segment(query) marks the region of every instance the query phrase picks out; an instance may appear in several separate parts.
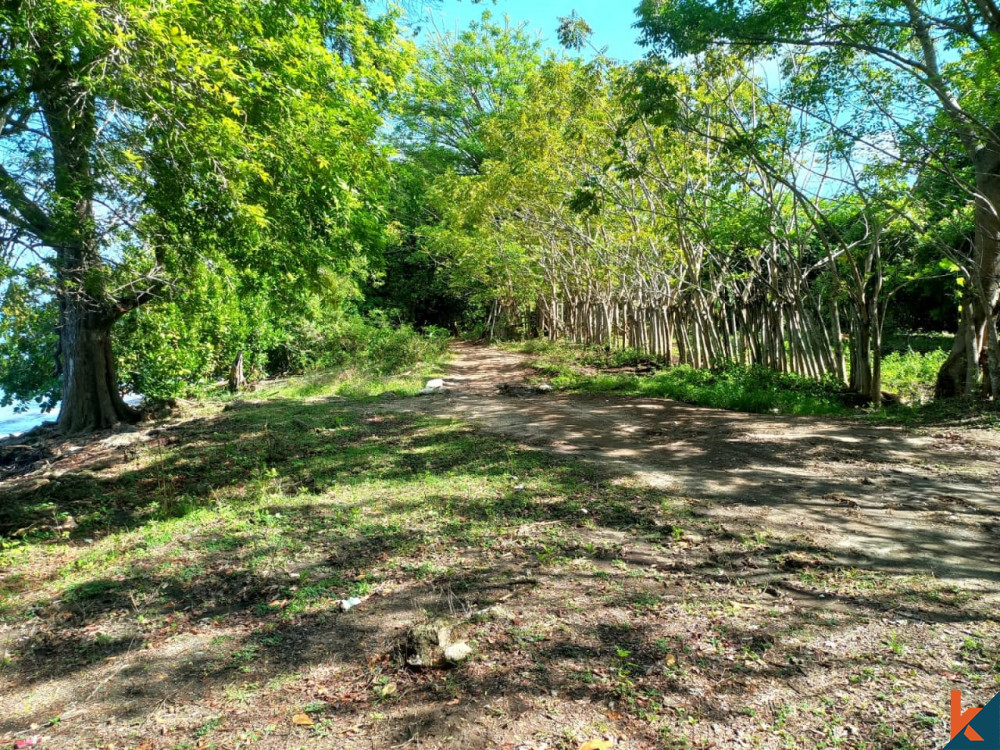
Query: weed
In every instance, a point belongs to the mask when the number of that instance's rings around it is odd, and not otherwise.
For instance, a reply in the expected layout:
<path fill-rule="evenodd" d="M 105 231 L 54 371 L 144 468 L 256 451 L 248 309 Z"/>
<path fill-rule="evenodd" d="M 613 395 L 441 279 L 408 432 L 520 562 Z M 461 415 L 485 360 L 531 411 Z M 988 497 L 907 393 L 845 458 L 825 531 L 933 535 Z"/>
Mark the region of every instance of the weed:
<path fill-rule="evenodd" d="M 202 724 L 199 728 L 195 730 L 194 735 L 195 739 L 200 739 L 214 731 L 218 730 L 222 725 L 223 721 L 222 717 L 215 717 Z"/>

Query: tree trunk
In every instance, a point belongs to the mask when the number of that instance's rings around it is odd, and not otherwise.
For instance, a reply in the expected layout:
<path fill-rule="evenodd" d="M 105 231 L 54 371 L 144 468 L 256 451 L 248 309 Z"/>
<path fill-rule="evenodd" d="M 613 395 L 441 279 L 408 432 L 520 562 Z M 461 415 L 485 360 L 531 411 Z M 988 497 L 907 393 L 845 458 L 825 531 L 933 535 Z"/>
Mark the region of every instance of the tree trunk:
<path fill-rule="evenodd" d="M 970 349 L 969 336 L 956 335 L 952 351 L 939 372 L 936 387 L 936 397 L 952 397 L 971 393 L 964 375 L 984 360 L 986 364 L 986 390 L 996 397 L 1000 394 L 1000 343 L 998 339 L 996 323 L 997 305 L 1000 294 L 1000 144 L 993 144 L 978 151 L 973 159 L 976 172 L 977 197 L 975 211 L 974 259 L 972 271 L 975 276 L 968 288 L 970 310 L 966 323 L 969 331 L 985 334 L 972 336 L 983 343 Z"/>
<path fill-rule="evenodd" d="M 39 99 L 52 146 L 55 198 L 61 209 L 54 212 L 53 225 L 45 241 L 56 250 L 59 306 L 60 368 L 62 379 L 62 401 L 58 424 L 63 433 L 74 434 L 112 427 L 122 421 L 136 421 L 140 413 L 126 404 L 119 393 L 111 343 L 111 327 L 122 311 L 115 308 L 106 295 L 94 203 L 96 187 L 91 164 L 91 153 L 97 130 L 96 108 L 92 96 L 78 78 L 53 61 L 51 69 L 43 65 L 42 74 L 65 82 L 62 86 L 41 88 Z"/>
<path fill-rule="evenodd" d="M 133 423 L 139 419 L 139 412 L 125 403 L 119 392 L 111 344 L 110 323 L 104 322 L 77 300 L 64 301 L 61 317 L 60 352 L 62 367 L 62 403 L 58 421 L 59 430 L 65 434 L 78 434 L 112 427 L 123 421 Z"/>
<path fill-rule="evenodd" d="M 244 369 L 244 352 L 240 351 L 231 368 L 228 384 L 228 388 L 231 393 L 236 393 L 245 388 L 246 384 Z"/>

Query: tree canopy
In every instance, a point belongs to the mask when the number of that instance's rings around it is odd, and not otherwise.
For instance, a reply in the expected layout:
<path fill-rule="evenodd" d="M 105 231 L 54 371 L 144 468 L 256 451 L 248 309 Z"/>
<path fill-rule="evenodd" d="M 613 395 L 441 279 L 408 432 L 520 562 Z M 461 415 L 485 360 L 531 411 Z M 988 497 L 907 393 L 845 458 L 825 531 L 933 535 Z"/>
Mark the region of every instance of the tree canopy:
<path fill-rule="evenodd" d="M 1000 12 L 988 3 L 834 2 L 643 0 L 637 12 L 646 58 L 625 64 L 592 47 L 589 21 L 574 13 L 551 24 L 563 50 L 547 48 L 536 29 L 485 13 L 464 31 L 424 34 L 419 48 L 404 38 L 405 15 L 356 0 L 153 2 L 146 0 L 20 0 L 0 8 L 0 229 L 0 381 L 6 402 L 61 403 L 60 426 L 66 432 L 88 431 L 138 417 L 123 393 L 163 399 L 223 373 L 242 351 L 252 370 L 271 373 L 314 366 L 330 351 L 351 349 L 340 337 L 354 317 L 505 335 L 534 334 L 611 347 L 629 347 L 702 368 L 738 363 L 845 383 L 867 401 L 882 401 L 881 346 L 887 327 L 933 323 L 958 332 L 937 384 L 938 396 L 1000 393 L 1000 218 L 1000 113 L 995 88 Z"/>
<path fill-rule="evenodd" d="M 109 333 L 117 322 L 151 300 L 173 300 L 181 306 L 219 301 L 225 290 L 208 277 L 222 277 L 253 327 L 281 311 L 300 310 L 309 293 L 323 290 L 331 277 L 351 278 L 363 269 L 366 256 L 377 250 L 385 229 L 378 196 L 385 155 L 374 141 L 382 108 L 406 68 L 409 51 L 397 35 L 393 17 L 370 18 L 362 3 L 354 1 L 254 3 L 63 2 L 26 0 L 8 5 L 0 18 L 3 46 L 0 212 L 5 231 L 5 383 L 8 399 L 38 395 L 62 398 L 61 426 L 71 432 L 101 427 L 134 416 L 119 396 Z M 41 361 L 60 362 L 59 386 L 35 353 L 20 349 L 58 347 Z M 39 327 L 55 322 L 59 341 L 38 342 Z M 33 367 L 18 366 L 25 354 Z"/>

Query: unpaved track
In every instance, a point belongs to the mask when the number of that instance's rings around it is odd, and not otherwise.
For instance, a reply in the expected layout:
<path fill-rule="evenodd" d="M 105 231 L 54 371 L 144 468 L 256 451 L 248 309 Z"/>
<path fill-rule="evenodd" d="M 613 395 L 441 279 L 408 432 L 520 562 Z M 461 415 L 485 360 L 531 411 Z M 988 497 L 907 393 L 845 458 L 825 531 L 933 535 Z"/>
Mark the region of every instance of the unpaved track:
<path fill-rule="evenodd" d="M 701 503 L 712 518 L 730 526 L 789 538 L 804 534 L 845 562 L 902 574 L 926 573 L 974 588 L 996 591 L 1000 576 L 1000 433 L 939 428 L 917 430 L 867 425 L 850 420 L 744 414 L 690 406 L 666 399 L 554 394 L 517 398 L 501 395 L 498 385 L 521 383 L 534 375 L 524 356 L 487 347 L 458 344 L 446 378 L 447 394 L 399 401 L 391 407 L 462 419 L 537 448 L 571 456 L 597 466 L 611 478 L 635 480 Z"/>

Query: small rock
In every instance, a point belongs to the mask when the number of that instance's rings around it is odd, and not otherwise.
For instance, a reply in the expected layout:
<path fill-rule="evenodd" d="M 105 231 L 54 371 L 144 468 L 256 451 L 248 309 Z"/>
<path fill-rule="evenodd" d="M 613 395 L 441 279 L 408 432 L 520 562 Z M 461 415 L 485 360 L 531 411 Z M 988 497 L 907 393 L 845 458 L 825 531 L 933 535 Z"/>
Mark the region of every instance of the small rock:
<path fill-rule="evenodd" d="M 446 391 L 445 383 L 443 379 L 432 379 L 427 382 L 425 388 L 420 391 L 418 395 L 430 395 L 442 393 Z"/>
<path fill-rule="evenodd" d="M 342 612 L 347 612 L 361 604 L 362 600 L 358 597 L 351 597 L 341 601 L 340 605 Z"/>
<path fill-rule="evenodd" d="M 441 618 L 413 627 L 408 635 L 407 649 L 409 653 L 407 663 L 412 666 L 428 667 L 439 665 L 443 656 L 443 652 L 451 643 L 451 635 L 452 623 L 444 618 Z"/>
<path fill-rule="evenodd" d="M 512 621 L 516 618 L 509 610 L 501 605 L 495 605 L 478 611 L 473 615 L 473 619 L 478 622 L 503 621 Z"/>
<path fill-rule="evenodd" d="M 406 662 L 410 667 L 431 668 L 438 668 L 452 665 L 468 657 L 460 647 L 449 654 L 449 650 L 454 646 L 469 646 L 464 639 L 471 628 L 470 623 L 442 617 L 415 626 L 409 631 L 405 646 Z"/>
<path fill-rule="evenodd" d="M 450 645 L 444 651 L 444 656 L 445 660 L 452 664 L 457 664 L 462 662 L 469 658 L 473 652 L 471 647 L 466 642 L 459 642 Z"/>

